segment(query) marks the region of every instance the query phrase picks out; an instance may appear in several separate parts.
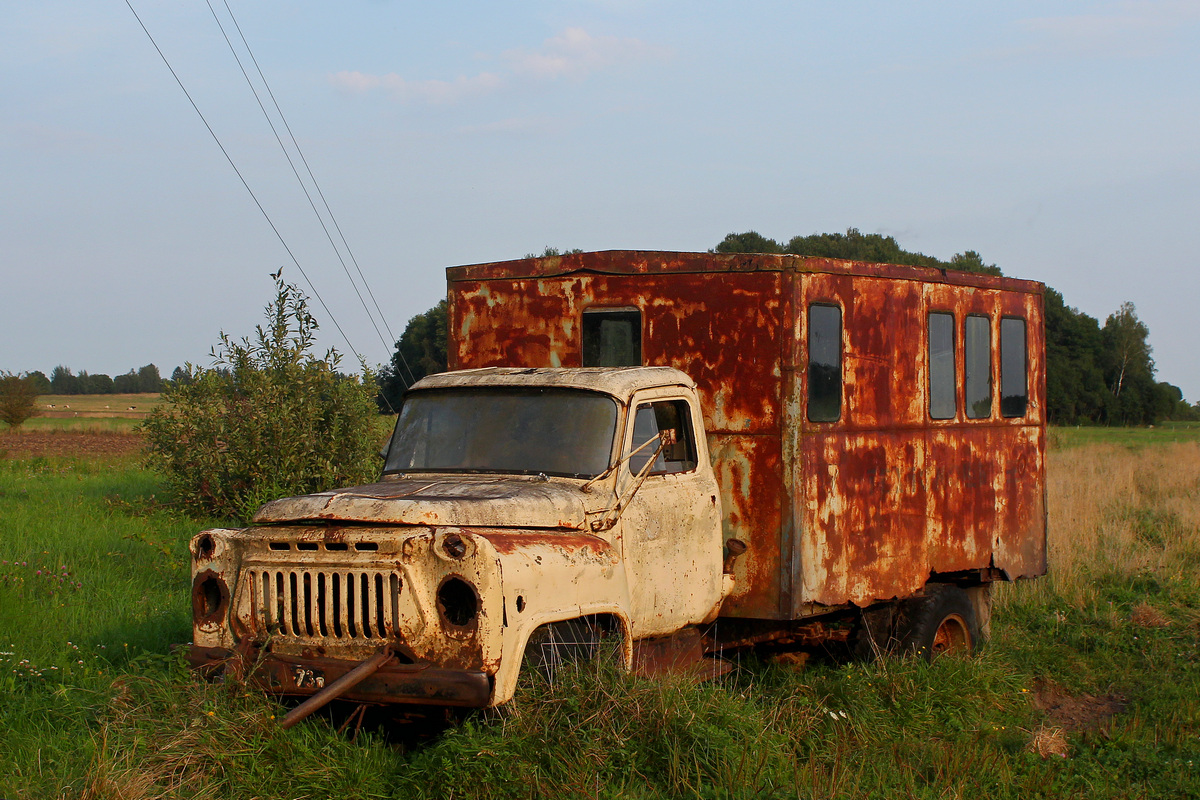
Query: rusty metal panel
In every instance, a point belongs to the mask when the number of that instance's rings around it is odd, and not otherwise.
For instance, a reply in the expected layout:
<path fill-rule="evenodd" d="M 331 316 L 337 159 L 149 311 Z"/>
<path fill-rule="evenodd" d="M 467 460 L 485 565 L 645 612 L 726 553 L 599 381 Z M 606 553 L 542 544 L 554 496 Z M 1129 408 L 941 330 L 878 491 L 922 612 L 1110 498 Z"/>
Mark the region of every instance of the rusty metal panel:
<path fill-rule="evenodd" d="M 796 600 L 797 612 L 804 602 L 865 604 L 913 593 L 934 573 L 959 573 L 996 567 L 1013 577 L 1037 575 L 1045 572 L 1043 347 L 1040 292 L 1006 291 L 965 282 L 905 281 L 867 275 L 805 274 L 802 302 L 834 302 L 843 309 L 843 415 L 836 423 L 802 423 L 799 560 L 804 592 Z M 957 417 L 949 420 L 929 419 L 927 314 L 932 310 L 953 312 L 955 318 Z M 1029 404 L 1025 417 L 1007 420 L 999 412 L 999 324 L 1004 315 L 1027 319 Z M 962 384 L 964 371 L 963 326 L 967 314 L 985 314 L 991 322 L 992 414 L 986 419 L 967 419 Z"/>
<path fill-rule="evenodd" d="M 643 364 L 677 367 L 695 380 L 705 429 L 721 492 L 724 537 L 744 540 L 749 552 L 737 561 L 738 581 L 724 613 L 773 619 L 788 613 L 780 608 L 782 562 L 779 541 L 783 492 L 780 441 L 784 352 L 780 342 L 786 338 L 784 280 L 779 261 L 764 265 L 748 256 L 718 261 L 734 267 L 725 271 L 713 271 L 713 257 L 706 254 L 640 254 L 640 260 L 626 262 L 615 254 L 599 254 L 582 266 L 589 271 L 549 276 L 575 256 L 450 270 L 450 367 L 458 369 L 498 366 L 580 366 L 582 362 L 582 310 L 600 307 L 635 307 L 641 311 Z"/>
<path fill-rule="evenodd" d="M 643 364 L 678 367 L 695 380 L 702 400 L 708 432 L 777 433 L 780 378 L 781 277 L 779 272 L 713 273 L 606 275 L 586 273 L 536 279 L 495 278 L 487 281 L 452 281 L 449 323 L 453 335 L 449 355 L 450 369 L 499 366 L 572 367 L 582 366 L 581 317 L 585 308 L 636 307 L 642 312 Z"/>
<path fill-rule="evenodd" d="M 797 613 L 804 603 L 865 605 L 877 599 L 909 595 L 923 586 L 929 574 L 920 567 L 925 563 L 924 496 L 921 476 L 925 468 L 921 415 L 920 362 L 916 352 L 921 345 L 921 283 L 882 277 L 819 273 L 804 274 L 798 300 L 805 318 L 812 303 L 830 303 L 842 309 L 842 406 L 839 420 L 827 423 L 811 422 L 801 413 L 802 487 L 797 501 L 802 590 L 793 600 Z M 800 370 L 801 406 L 808 389 L 806 371 Z M 806 331 L 801 332 L 801 363 L 807 363 Z"/>
<path fill-rule="evenodd" d="M 997 568 L 1014 577 L 1044 573 L 1044 345 L 1040 283 L 911 267 L 789 256 L 623 252 L 617 251 L 450 268 L 451 367 L 581 365 L 582 312 L 590 307 L 638 308 L 642 315 L 643 363 L 676 366 L 696 380 L 713 466 L 721 491 L 724 535 L 746 541 L 749 553 L 734 564 L 735 589 L 721 612 L 726 615 L 778 619 L 813 613 L 812 604 L 864 603 L 912 594 L 934 573 Z M 993 416 L 985 420 L 965 419 L 960 386 L 957 420 L 929 419 L 926 314 L 931 309 L 952 310 L 958 327 L 957 376 L 962 376 L 961 330 L 966 313 L 985 313 L 991 318 L 993 347 L 999 348 L 999 318 L 1014 315 L 1027 319 L 1029 409 L 1021 420 L 999 416 L 999 358 L 993 353 Z M 833 303 L 843 310 L 843 414 L 835 423 L 811 423 L 805 418 L 807 305 L 811 302 Z"/>

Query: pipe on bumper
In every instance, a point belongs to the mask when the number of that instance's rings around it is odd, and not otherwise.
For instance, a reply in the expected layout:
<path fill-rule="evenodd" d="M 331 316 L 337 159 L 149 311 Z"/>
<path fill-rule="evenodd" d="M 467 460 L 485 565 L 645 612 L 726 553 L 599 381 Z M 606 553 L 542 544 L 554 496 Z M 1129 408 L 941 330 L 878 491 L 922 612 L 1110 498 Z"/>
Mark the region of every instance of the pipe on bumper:
<path fill-rule="evenodd" d="M 376 672 L 386 664 L 394 659 L 395 655 L 389 650 L 385 650 L 365 660 L 353 669 L 325 687 L 289 712 L 280 723 L 281 728 L 288 729 L 337 698 L 349 691 Z"/>
<path fill-rule="evenodd" d="M 480 670 L 436 668 L 426 663 L 409 664 L 392 662 L 381 665 L 341 696 L 348 701 L 388 705 L 418 705 L 480 708 L 489 705 L 492 691 L 491 678 Z M 254 666 L 254 672 L 246 676 L 247 681 L 272 694 L 296 697 L 316 695 L 362 664 L 327 658 L 299 658 L 270 654 L 259 658 L 254 654 L 243 654 L 226 649 L 192 646 L 186 657 L 194 670 L 209 678 L 222 674 L 238 675 Z"/>

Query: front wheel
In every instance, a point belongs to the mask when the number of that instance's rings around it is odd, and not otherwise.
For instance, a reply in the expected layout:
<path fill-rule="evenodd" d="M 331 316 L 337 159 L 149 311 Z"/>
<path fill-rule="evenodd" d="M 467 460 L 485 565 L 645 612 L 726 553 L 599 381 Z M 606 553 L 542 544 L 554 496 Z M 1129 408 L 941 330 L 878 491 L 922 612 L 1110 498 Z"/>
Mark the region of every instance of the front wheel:
<path fill-rule="evenodd" d="M 901 638 L 902 649 L 930 660 L 946 652 L 969 653 L 977 647 L 981 640 L 978 616 L 967 592 L 957 586 L 942 584 L 929 584 L 925 596 L 907 601 L 903 610 L 906 628 Z"/>
<path fill-rule="evenodd" d="M 545 624 L 536 629 L 528 640 L 523 661 L 523 667 L 535 669 L 552 681 L 555 673 L 564 666 L 603 659 L 611 654 L 613 663 L 620 663 L 619 630 L 608 617 L 586 617 Z"/>

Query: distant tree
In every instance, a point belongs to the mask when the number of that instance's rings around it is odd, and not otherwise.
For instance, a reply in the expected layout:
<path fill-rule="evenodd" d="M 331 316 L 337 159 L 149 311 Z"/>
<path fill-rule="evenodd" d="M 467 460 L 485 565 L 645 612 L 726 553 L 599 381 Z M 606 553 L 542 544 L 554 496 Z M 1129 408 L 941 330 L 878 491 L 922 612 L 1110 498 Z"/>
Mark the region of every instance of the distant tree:
<path fill-rule="evenodd" d="M 112 394 L 114 391 L 114 382 L 110 376 L 102 373 L 90 374 L 85 371 L 81 371 L 79 375 L 79 382 L 80 394 Z"/>
<path fill-rule="evenodd" d="M 30 418 L 40 414 L 36 404 L 38 393 L 36 382 L 27 375 L 22 376 L 6 372 L 0 372 L 0 421 L 7 423 L 10 429 L 17 428 Z"/>
<path fill-rule="evenodd" d="M 1044 297 L 1047 374 L 1047 415 L 1050 422 L 1056 424 L 1098 423 L 1105 419 L 1111 397 L 1106 387 L 1102 365 L 1104 350 L 1100 326 L 1096 319 L 1064 304 L 1062 294 L 1047 286 Z"/>
<path fill-rule="evenodd" d="M 53 393 L 61 395 L 71 395 L 80 393 L 78 376 L 73 375 L 71 369 L 61 365 L 55 367 L 51 374 L 50 380 Z"/>
<path fill-rule="evenodd" d="M 138 371 L 138 391 L 142 393 L 156 393 L 161 391 L 162 387 L 162 379 L 158 368 L 152 363 L 141 367 Z"/>
<path fill-rule="evenodd" d="M 969 250 L 951 257 L 949 264 L 951 269 L 968 272 L 1001 276 L 1002 272 L 995 264 L 987 265 L 976 251 Z"/>
<path fill-rule="evenodd" d="M 858 228 L 850 228 L 844 233 L 827 233 L 793 237 L 788 243 L 786 251 L 793 254 L 867 261 L 871 262 L 947 268 L 948 264 L 926 254 L 904 250 L 893 237 L 880 234 L 863 234 Z"/>
<path fill-rule="evenodd" d="M 582 253 L 582 249 L 577 248 L 565 250 L 561 250 L 547 245 L 544 250 L 540 255 L 535 253 L 529 253 L 525 254 L 524 258 L 553 257 Z"/>
<path fill-rule="evenodd" d="M 382 413 L 391 413 L 399 408 L 402 395 L 414 383 L 427 375 L 445 371 L 447 367 L 447 303 L 443 299 L 435 307 L 410 319 L 396 347 L 390 363 L 381 369 L 378 376 L 380 390 L 377 402 Z"/>
<path fill-rule="evenodd" d="M 53 391 L 50 381 L 45 374 L 40 371 L 34 371 L 26 374 L 26 377 L 33 381 L 35 388 L 39 394 L 49 394 Z"/>
<path fill-rule="evenodd" d="M 995 264 L 987 265 L 976 251 L 970 250 L 955 255 L 948 261 L 903 249 L 893 237 L 880 234 L 863 234 L 858 228 L 850 228 L 844 233 L 822 233 L 792 237 L 785 246 L 754 231 L 728 234 L 713 250 L 718 253 L 747 253 L 788 254 L 949 269 L 995 275 L 1000 275 L 1001 271 Z"/>
<path fill-rule="evenodd" d="M 120 394 L 126 394 L 137 393 L 139 390 L 139 382 L 138 375 L 132 369 L 127 373 L 117 376 L 113 379 L 114 385 L 114 392 Z"/>
<path fill-rule="evenodd" d="M 170 380 L 173 385 L 185 385 L 191 381 L 191 374 L 189 370 L 182 366 L 177 366 L 173 371 Z"/>
<path fill-rule="evenodd" d="M 715 253 L 756 253 L 779 254 L 784 252 L 784 248 L 776 241 L 763 236 L 755 231 L 749 231 L 742 233 L 729 233 L 714 249 Z"/>
<path fill-rule="evenodd" d="M 1191 407 L 1184 399 L 1182 389 L 1167 382 L 1158 382 L 1156 386 L 1156 418 L 1177 421 L 1191 420 Z"/>
<path fill-rule="evenodd" d="M 1129 381 L 1151 377 L 1155 370 L 1148 341 L 1149 328 L 1138 319 L 1134 304 L 1126 300 L 1117 311 L 1108 317 L 1102 332 L 1108 354 L 1109 387 L 1115 397 L 1119 398 Z"/>

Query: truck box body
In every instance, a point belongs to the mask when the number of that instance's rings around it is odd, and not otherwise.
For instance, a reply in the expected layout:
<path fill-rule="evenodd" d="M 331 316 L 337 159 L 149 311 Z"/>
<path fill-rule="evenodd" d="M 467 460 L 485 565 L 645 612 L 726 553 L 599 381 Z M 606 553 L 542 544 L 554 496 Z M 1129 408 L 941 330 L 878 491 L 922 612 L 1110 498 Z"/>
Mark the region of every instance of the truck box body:
<path fill-rule="evenodd" d="M 918 594 L 930 578 L 987 580 L 1037 576 L 1046 570 L 1044 477 L 1045 405 L 1042 284 L 1036 282 L 923 268 L 795 256 L 611 251 L 449 268 L 449 369 L 487 367 L 672 366 L 690 375 L 697 384 L 713 467 L 720 487 L 725 539 L 740 539 L 749 549 L 734 562 L 735 589 L 722 608 L 722 616 L 791 621 L 847 604 L 860 605 Z"/>

